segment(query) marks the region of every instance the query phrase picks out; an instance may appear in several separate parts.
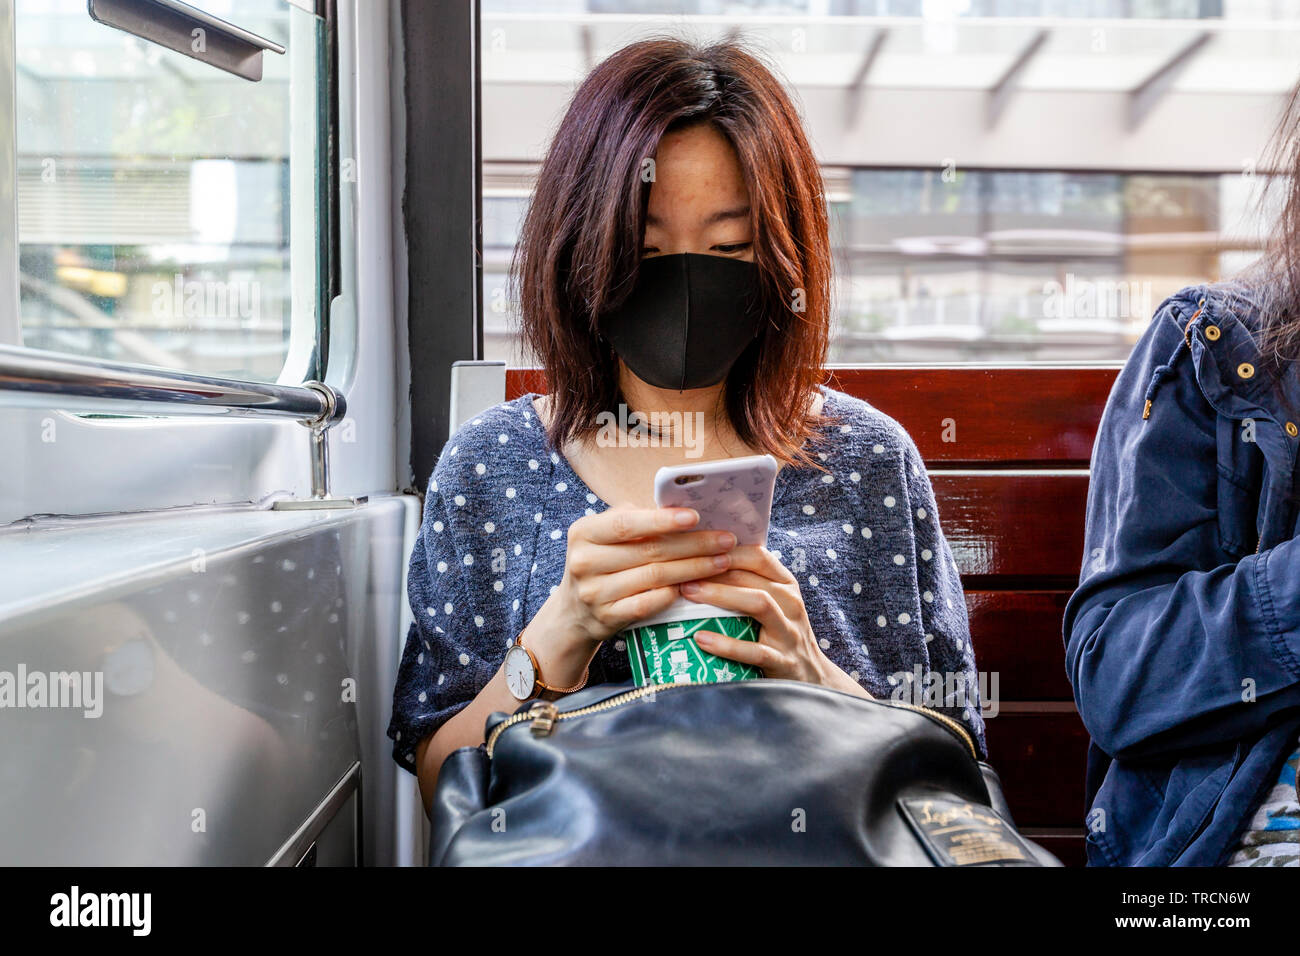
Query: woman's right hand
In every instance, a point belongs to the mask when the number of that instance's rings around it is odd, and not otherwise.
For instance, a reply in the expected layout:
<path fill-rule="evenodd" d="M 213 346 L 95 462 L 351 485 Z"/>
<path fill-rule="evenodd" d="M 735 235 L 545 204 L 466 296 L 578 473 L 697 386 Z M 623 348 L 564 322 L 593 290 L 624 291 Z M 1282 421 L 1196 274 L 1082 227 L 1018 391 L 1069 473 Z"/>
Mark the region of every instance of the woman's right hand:
<path fill-rule="evenodd" d="M 565 571 L 555 594 L 566 618 L 586 641 L 598 644 L 632 623 L 663 610 L 679 596 L 679 584 L 716 575 L 730 566 L 729 551 L 737 544 L 733 534 L 723 531 L 691 531 L 699 520 L 698 512 L 686 507 L 644 509 L 618 506 L 578 519 L 569 527 Z"/>
<path fill-rule="evenodd" d="M 687 508 L 639 509 L 621 506 L 575 520 L 569 528 L 563 577 L 519 637 L 538 662 L 540 677 L 553 687 L 567 688 L 581 684 L 601 643 L 630 624 L 669 606 L 678 595 L 680 583 L 710 577 L 730 567 L 728 552 L 737 544 L 731 533 L 690 530 L 699 522 L 699 513 Z M 487 687 L 432 735 L 421 741 L 416 750 L 421 792 L 427 814 L 430 810 L 439 767 L 455 748 L 481 743 L 486 718 L 495 711 L 513 710 L 519 703 L 505 682 L 503 664 Z M 542 690 L 537 696 L 550 701 L 564 695 L 564 691 Z"/>

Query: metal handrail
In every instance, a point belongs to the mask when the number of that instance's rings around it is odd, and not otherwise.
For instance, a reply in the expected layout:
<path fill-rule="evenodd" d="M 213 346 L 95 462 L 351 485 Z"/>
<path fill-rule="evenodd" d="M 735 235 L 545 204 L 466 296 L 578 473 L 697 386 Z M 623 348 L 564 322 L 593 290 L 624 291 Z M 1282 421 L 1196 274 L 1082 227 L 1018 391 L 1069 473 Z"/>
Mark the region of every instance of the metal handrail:
<path fill-rule="evenodd" d="M 296 386 L 234 380 L 157 367 L 114 362 L 28 348 L 0 345 L 0 406 L 56 408 L 112 414 L 193 415 L 229 414 L 257 418 L 293 418 L 310 425 L 324 422 L 332 411 L 334 421 L 344 416 L 345 404 L 341 395 L 329 387 L 314 382 Z M 334 395 L 331 401 L 312 384 L 328 389 Z"/>
<path fill-rule="evenodd" d="M 143 415 L 228 415 L 252 419 L 294 419 L 311 429 L 312 498 L 301 502 L 277 502 L 275 507 L 344 507 L 360 503 L 367 499 L 330 496 L 326 431 L 346 416 L 346 398 L 336 388 L 315 380 L 296 385 L 251 382 L 197 374 L 173 369 L 114 362 L 16 346 L 0 345 L 0 407 L 52 408 L 106 414 Z"/>

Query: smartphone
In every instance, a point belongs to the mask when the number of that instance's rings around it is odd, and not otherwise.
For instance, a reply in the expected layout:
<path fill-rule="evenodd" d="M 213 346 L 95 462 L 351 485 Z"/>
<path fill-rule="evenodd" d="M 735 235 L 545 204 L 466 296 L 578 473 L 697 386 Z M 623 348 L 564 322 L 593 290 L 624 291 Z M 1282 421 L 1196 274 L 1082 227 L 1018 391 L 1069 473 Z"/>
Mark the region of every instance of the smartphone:
<path fill-rule="evenodd" d="M 659 468 L 655 476 L 654 495 L 656 504 L 661 507 L 689 507 L 700 513 L 700 521 L 692 530 L 729 531 L 736 536 L 738 545 L 766 545 L 777 466 L 776 458 L 768 454 Z"/>

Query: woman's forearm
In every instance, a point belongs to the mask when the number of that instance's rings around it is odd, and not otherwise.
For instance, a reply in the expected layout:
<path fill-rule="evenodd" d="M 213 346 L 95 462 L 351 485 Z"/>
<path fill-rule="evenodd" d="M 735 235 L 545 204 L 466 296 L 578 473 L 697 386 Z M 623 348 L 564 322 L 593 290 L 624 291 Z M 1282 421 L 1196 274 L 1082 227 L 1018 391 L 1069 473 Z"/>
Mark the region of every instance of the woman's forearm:
<path fill-rule="evenodd" d="M 483 742 L 485 721 L 495 711 L 511 712 L 520 704 L 508 690 L 500 667 L 488 683 L 468 704 L 447 721 L 433 734 L 424 738 L 416 747 L 417 774 L 426 815 L 430 813 L 438 772 L 447 756 L 460 747 L 475 746 Z"/>
<path fill-rule="evenodd" d="M 438 773 L 447 756 L 460 747 L 483 744 L 486 720 L 494 712 L 512 713 L 521 704 L 507 688 L 502 665 L 472 700 L 431 735 L 424 738 L 416 747 L 417 774 L 426 814 L 430 813 Z M 523 631 L 523 642 L 537 659 L 542 678 L 549 684 L 568 687 L 580 682 L 599 645 L 565 627 L 565 614 L 549 599 Z M 551 700 L 562 696 L 545 691 L 541 696 Z"/>

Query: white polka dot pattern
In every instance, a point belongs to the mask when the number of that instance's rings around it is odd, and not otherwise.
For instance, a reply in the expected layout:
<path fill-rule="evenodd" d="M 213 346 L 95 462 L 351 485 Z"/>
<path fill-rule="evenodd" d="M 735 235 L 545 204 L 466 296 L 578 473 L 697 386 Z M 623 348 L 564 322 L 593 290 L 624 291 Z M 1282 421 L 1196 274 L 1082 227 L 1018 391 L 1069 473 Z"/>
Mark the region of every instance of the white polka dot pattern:
<path fill-rule="evenodd" d="M 843 421 L 825 426 L 818 468 L 783 468 L 778 476 L 768 547 L 797 580 L 817 644 L 826 658 L 876 696 L 913 700 L 911 685 L 934 674 L 964 679 L 965 686 L 977 686 L 965 604 L 953 556 L 942 534 L 930 482 L 913 442 L 897 422 L 856 398 L 826 388 L 826 413 Z M 408 568 L 408 595 L 415 614 L 398 673 L 389 732 L 395 760 L 412 772 L 415 746 L 471 701 L 499 668 L 505 651 L 557 586 L 563 574 L 569 526 L 585 514 L 604 512 L 607 507 L 547 443 L 544 430 L 528 427 L 532 394 L 489 409 L 457 432 L 440 457 L 428 484 L 424 516 Z M 624 682 L 630 678 L 623 641 L 605 641 L 593 661 L 591 682 Z M 984 754 L 984 727 L 977 700 L 947 700 L 940 709 L 969 728 Z"/>

